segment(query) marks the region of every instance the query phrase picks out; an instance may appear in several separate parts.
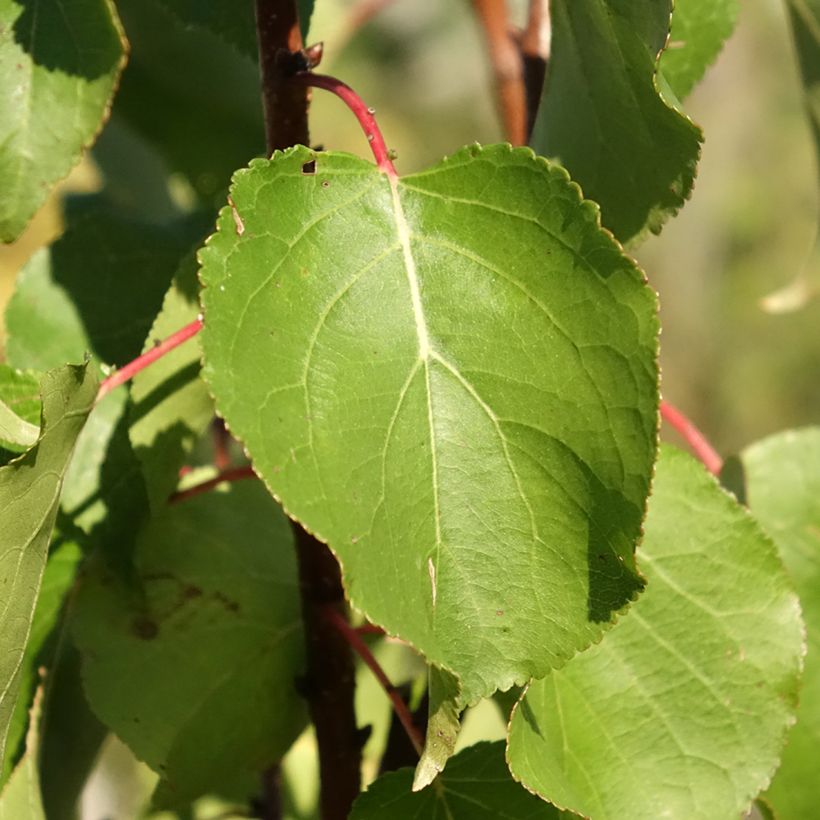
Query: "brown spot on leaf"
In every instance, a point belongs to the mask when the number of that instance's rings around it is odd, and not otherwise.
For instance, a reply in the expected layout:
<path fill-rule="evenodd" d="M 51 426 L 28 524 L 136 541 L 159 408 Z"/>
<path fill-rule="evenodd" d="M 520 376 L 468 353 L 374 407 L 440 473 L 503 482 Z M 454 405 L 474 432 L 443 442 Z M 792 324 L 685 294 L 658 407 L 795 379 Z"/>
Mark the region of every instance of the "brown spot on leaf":
<path fill-rule="evenodd" d="M 159 633 L 159 627 L 155 622 L 146 616 L 141 616 L 133 620 L 131 627 L 132 633 L 138 638 L 142 640 L 151 640 L 156 638 Z"/>

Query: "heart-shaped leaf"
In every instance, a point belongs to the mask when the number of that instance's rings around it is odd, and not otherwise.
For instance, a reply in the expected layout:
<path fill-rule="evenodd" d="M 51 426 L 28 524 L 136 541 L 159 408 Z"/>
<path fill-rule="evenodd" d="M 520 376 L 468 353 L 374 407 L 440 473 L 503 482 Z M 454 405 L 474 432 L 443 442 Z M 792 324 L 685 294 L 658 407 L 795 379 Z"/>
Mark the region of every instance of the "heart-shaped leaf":
<path fill-rule="evenodd" d="M 773 544 L 754 519 L 689 456 L 666 447 L 661 452 L 638 560 L 647 577 L 647 589 L 606 638 L 546 678 L 532 683 L 511 719 L 508 759 L 515 778 L 552 803 L 597 820 L 680 818 L 738 818 L 769 780 L 776 768 L 788 727 L 793 723 L 803 646 L 800 607 Z"/>
<path fill-rule="evenodd" d="M 596 206 L 583 201 L 563 170 L 521 149 L 469 147 L 425 172 L 397 180 L 351 155 L 317 153 L 300 146 L 237 173 L 216 233 L 201 253 L 205 327 L 202 338 L 205 377 L 232 432 L 246 444 L 257 470 L 288 511 L 338 554 L 351 601 L 373 621 L 406 639 L 461 680 L 464 703 L 545 673 L 600 636 L 612 617 L 642 586 L 632 564 L 657 443 L 656 300 L 640 272 L 599 225 Z"/>

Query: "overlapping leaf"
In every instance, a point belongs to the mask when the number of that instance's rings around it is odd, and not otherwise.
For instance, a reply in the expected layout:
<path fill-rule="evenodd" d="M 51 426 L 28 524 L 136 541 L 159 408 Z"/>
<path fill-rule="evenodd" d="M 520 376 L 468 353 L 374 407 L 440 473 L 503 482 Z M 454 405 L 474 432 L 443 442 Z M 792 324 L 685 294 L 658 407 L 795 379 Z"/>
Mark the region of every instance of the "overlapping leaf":
<path fill-rule="evenodd" d="M 114 113 L 162 154 L 171 171 L 182 173 L 200 198 L 215 205 L 221 204 L 232 172 L 266 151 L 260 95 L 260 82 L 258 65 L 248 32 L 241 35 L 251 59 L 202 26 L 186 26 L 164 6 L 179 5 L 180 0 L 168 0 L 163 4 L 141 0 L 119 0 L 118 5 L 131 45 L 130 61 L 115 102 Z M 241 21 L 252 15 L 253 3 L 185 3 L 186 7 L 198 6 L 197 15 L 221 19 L 232 13 Z"/>
<path fill-rule="evenodd" d="M 661 56 L 659 66 L 662 77 L 679 100 L 684 99 L 699 81 L 711 63 L 715 60 L 734 28 L 739 10 L 739 0 L 675 0 L 669 40 Z"/>
<path fill-rule="evenodd" d="M 9 725 L 7 741 L 7 753 L 4 768 L 0 773 L 0 785 L 4 782 L 12 767 L 17 762 L 18 752 L 25 738 L 29 712 L 39 680 L 38 668 L 43 661 L 43 651 L 58 621 L 65 597 L 73 581 L 81 555 L 78 545 L 74 542 L 61 540 L 57 547 L 52 547 L 52 554 L 47 561 L 27 643 L 25 653 L 21 664 L 19 698 Z"/>
<path fill-rule="evenodd" d="M 254 4 L 250 2 L 237 3 L 232 0 L 216 0 L 205 4 L 198 0 L 158 0 L 185 25 L 204 28 L 221 37 L 254 60 L 257 56 L 256 31 L 254 9 Z"/>
<path fill-rule="evenodd" d="M 34 444 L 39 434 L 39 426 L 41 407 L 39 392 L 40 375 L 30 371 L 19 371 L 5 364 L 0 364 L 0 464 L 6 463 L 12 456 L 24 451 Z"/>
<path fill-rule="evenodd" d="M 180 467 L 213 416 L 213 403 L 200 376 L 200 352 L 198 340 L 194 339 L 168 353 L 151 367 L 138 374 L 132 381 L 131 396 L 133 404 L 128 415 L 130 441 L 142 466 L 150 501 L 155 508 L 161 507 L 175 488 Z M 195 320 L 199 312 L 197 270 L 196 261 L 192 253 L 182 264 L 166 296 L 161 310 L 146 341 L 145 349 Z"/>
<path fill-rule="evenodd" d="M 544 679 L 532 683 L 512 718 L 508 757 L 515 777 L 551 802 L 597 820 L 628 818 L 655 820 L 659 817 L 737 818 L 768 783 L 778 763 L 787 728 L 793 724 L 802 647 L 800 607 L 772 543 L 761 527 L 688 456 L 668 448 L 662 449 L 638 562 L 647 577 L 647 590 L 604 640 Z"/>
<path fill-rule="evenodd" d="M 0 771 L 2 771 L 8 729 L 20 687 L 23 658 L 30 632 L 51 534 L 57 511 L 63 477 L 78 435 L 92 406 L 96 391 L 96 381 L 83 366 L 68 366 L 45 374 L 41 387 L 43 406 L 42 427 L 39 441 L 32 449 L 0 470 L 0 586 L 3 604 L 0 610 Z"/>
<path fill-rule="evenodd" d="M 700 150 L 701 132 L 684 116 L 666 104 L 659 93 L 655 78 L 657 60 L 667 38 L 672 1 L 628 2 L 621 0 L 553 0 L 550 67 L 531 142 L 537 153 L 560 160 L 584 191 L 584 195 L 600 204 L 602 222 L 623 242 L 633 242 L 647 229 L 658 233 L 664 221 L 681 207 L 691 191 Z"/>
<path fill-rule="evenodd" d="M 89 197 L 71 203 L 67 216 L 67 230 L 50 248 L 39 251 L 21 273 L 6 312 L 8 362 L 15 367 L 45 370 L 63 363 L 81 361 L 88 351 L 104 363 L 122 365 L 138 355 L 180 261 L 191 248 L 197 233 L 187 222 L 162 227 L 134 220 L 114 210 L 103 197 Z"/>
<path fill-rule="evenodd" d="M 0 820 L 46 820 L 40 790 L 40 780 L 38 766 L 38 760 L 40 744 L 39 732 L 40 728 L 40 715 L 42 692 L 42 688 L 31 711 L 30 727 L 27 735 L 26 752 L 12 774 L 10 780 L 0 792 Z"/>
<path fill-rule="evenodd" d="M 365 793 L 358 798 L 351 811 L 351 820 L 415 820 L 420 817 L 429 820 L 557 820 L 562 813 L 526 791 L 512 779 L 504 761 L 504 742 L 490 743 L 484 742 L 470 747 L 454 757 L 447 770 L 432 787 L 420 792 L 411 792 L 413 773 L 411 769 L 404 769 L 384 775 L 372 784 Z"/>
<path fill-rule="evenodd" d="M 16 238 L 45 199 L 51 186 L 65 176 L 80 159 L 82 150 L 90 145 L 106 117 L 111 98 L 124 63 L 125 43 L 113 4 L 107 0 L 77 0 L 68 4 L 55 0 L 1 0 L 0 5 L 0 191 L 0 240 L 8 242 Z"/>
<path fill-rule="evenodd" d="M 302 634 L 293 547 L 288 523 L 259 482 L 246 482 L 169 507 L 151 519 L 138 538 L 132 580 L 103 566 L 89 572 L 77 597 L 74 635 L 84 656 L 84 681 L 91 706 L 101 720 L 162 776 L 157 801 L 178 804 L 220 787 L 248 771 L 258 771 L 274 763 L 295 739 L 304 724 L 304 706 L 293 681 L 302 671 Z"/>
<path fill-rule="evenodd" d="M 750 508 L 774 538 L 799 593 L 806 624 L 808 645 L 796 724 L 790 731 L 780 767 L 765 797 L 781 820 L 799 820 L 814 815 L 820 799 L 820 785 L 817 780 L 817 750 L 820 743 L 820 428 L 811 428 L 773 436 L 748 448 L 743 455 Z"/>
<path fill-rule="evenodd" d="M 803 86 L 807 114 L 815 143 L 816 171 L 820 182 L 820 0 L 786 0 Z M 820 292 L 820 227 L 811 254 L 792 283 L 764 299 L 764 307 L 772 312 L 782 312 L 794 310 L 802 307 Z"/>
<path fill-rule="evenodd" d="M 237 173 L 231 193 L 235 209 L 224 208 L 216 232 L 202 253 L 204 374 L 233 433 L 245 443 L 261 476 L 290 513 L 329 544 L 341 559 L 350 599 L 374 621 L 408 640 L 461 679 L 465 702 L 543 673 L 595 639 L 642 585 L 632 563 L 655 450 L 657 394 L 655 301 L 641 274 L 598 225 L 596 208 L 583 201 L 563 170 L 521 149 L 473 146 L 421 174 L 393 181 L 372 165 L 349 155 L 316 153 L 299 147 Z"/>

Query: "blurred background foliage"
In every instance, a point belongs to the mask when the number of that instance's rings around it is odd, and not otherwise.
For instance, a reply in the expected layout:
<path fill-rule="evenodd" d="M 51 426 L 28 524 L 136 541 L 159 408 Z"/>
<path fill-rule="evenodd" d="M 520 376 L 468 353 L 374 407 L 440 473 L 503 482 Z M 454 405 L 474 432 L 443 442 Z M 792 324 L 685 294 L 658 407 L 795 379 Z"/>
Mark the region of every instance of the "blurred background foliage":
<path fill-rule="evenodd" d="M 681 214 L 635 252 L 661 299 L 663 395 L 690 415 L 725 455 L 773 431 L 820 421 L 820 300 L 793 314 L 773 315 L 761 310 L 760 298 L 788 283 L 809 255 L 817 223 L 817 168 L 782 0 L 744 0 L 737 30 L 707 77 L 686 102 L 686 111 L 705 131 L 706 140 L 694 195 Z M 95 150 L 59 188 L 16 244 L 0 248 L 0 307 L 9 299 L 16 274 L 36 250 L 61 235 L 63 197 L 104 189 L 113 204 L 144 219 L 162 222 L 196 207 L 211 213 L 223 200 L 229 173 L 263 151 L 256 67 L 211 34 L 185 29 L 166 16 L 156 0 L 121 0 L 117 4 L 132 43 L 132 56 L 111 120 Z M 473 141 L 489 143 L 501 140 L 491 76 L 481 33 L 467 0 L 392 0 L 362 26 L 357 23 L 358 0 L 318 0 L 308 41 L 326 43 L 321 70 L 346 80 L 376 109 L 389 145 L 397 151 L 399 173 L 414 172 Z M 133 817 L 152 789 L 154 777 L 111 738 L 87 792 L 96 816 Z M 314 91 L 311 120 L 313 145 L 370 156 L 354 118 L 330 95 Z M 293 748 L 283 769 L 291 817 L 311 817 L 315 771 L 309 736 Z M 372 779 L 391 715 L 385 698 L 365 674 L 359 688 L 361 721 L 372 725 L 367 778 Z M 383 642 L 376 651 L 396 683 L 411 685 L 421 669 L 407 648 Z M 504 736 L 502 713 L 489 702 L 467 718 L 462 743 Z M 173 130 L 161 114 L 186 106 L 186 128 Z M 516 2 L 518 17 L 523 18 L 524 2 Z"/>

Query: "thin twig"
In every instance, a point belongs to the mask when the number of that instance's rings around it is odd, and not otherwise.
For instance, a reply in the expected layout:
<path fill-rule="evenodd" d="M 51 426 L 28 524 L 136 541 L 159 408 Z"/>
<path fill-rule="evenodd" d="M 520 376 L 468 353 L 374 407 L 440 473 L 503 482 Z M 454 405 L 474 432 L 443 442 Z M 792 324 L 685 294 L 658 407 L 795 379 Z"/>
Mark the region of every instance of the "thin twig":
<path fill-rule="evenodd" d="M 423 748 L 423 739 L 414 723 L 408 707 L 370 650 L 357 631 L 334 609 L 328 608 L 327 617 L 345 638 L 353 649 L 372 672 L 390 699 L 394 710 L 415 750 L 421 756 Z"/>
<path fill-rule="evenodd" d="M 308 127 L 307 123 L 308 93 L 306 88 L 287 82 L 299 59 L 303 47 L 296 0 L 255 0 L 255 7 L 264 116 L 267 148 L 270 155 L 276 150 L 283 150 L 297 144 L 308 144 Z"/>
<path fill-rule="evenodd" d="M 317 87 L 329 91 L 339 97 L 348 107 L 358 120 L 365 134 L 377 164 L 380 169 L 389 176 L 396 178 L 397 174 L 381 131 L 375 118 L 375 110 L 367 105 L 357 93 L 345 83 L 333 77 L 309 72 L 303 72 L 294 76 L 293 80 L 308 86 Z"/>
<path fill-rule="evenodd" d="M 660 406 L 661 416 L 667 422 L 677 431 L 690 447 L 697 457 L 712 474 L 717 475 L 721 472 L 724 461 L 704 435 L 687 416 L 668 402 L 662 401 Z"/>
<path fill-rule="evenodd" d="M 549 9 L 549 0 L 530 0 L 527 24 L 521 36 L 520 45 L 523 62 L 523 66 L 527 116 L 526 129 L 527 141 L 531 137 L 541 98 L 550 55 L 551 43 L 551 25 Z"/>
<path fill-rule="evenodd" d="M 514 145 L 525 145 L 527 140 L 526 124 L 527 120 L 523 65 L 520 51 L 511 34 L 506 0 L 472 0 L 475 11 L 484 30 L 495 79 L 503 126 L 507 140 Z"/>
<path fill-rule="evenodd" d="M 121 368 L 102 382 L 97 395 L 97 402 L 112 390 L 128 381 L 141 371 L 161 358 L 166 354 L 198 333 L 203 327 L 202 317 L 198 317 L 195 321 L 184 327 L 167 338 L 148 351 Z"/>
<path fill-rule="evenodd" d="M 169 497 L 168 502 L 172 504 L 178 503 L 199 495 L 209 492 L 221 484 L 227 482 L 232 482 L 245 479 L 258 478 L 250 465 L 241 467 L 229 468 L 222 471 L 215 477 L 174 493 Z"/>

